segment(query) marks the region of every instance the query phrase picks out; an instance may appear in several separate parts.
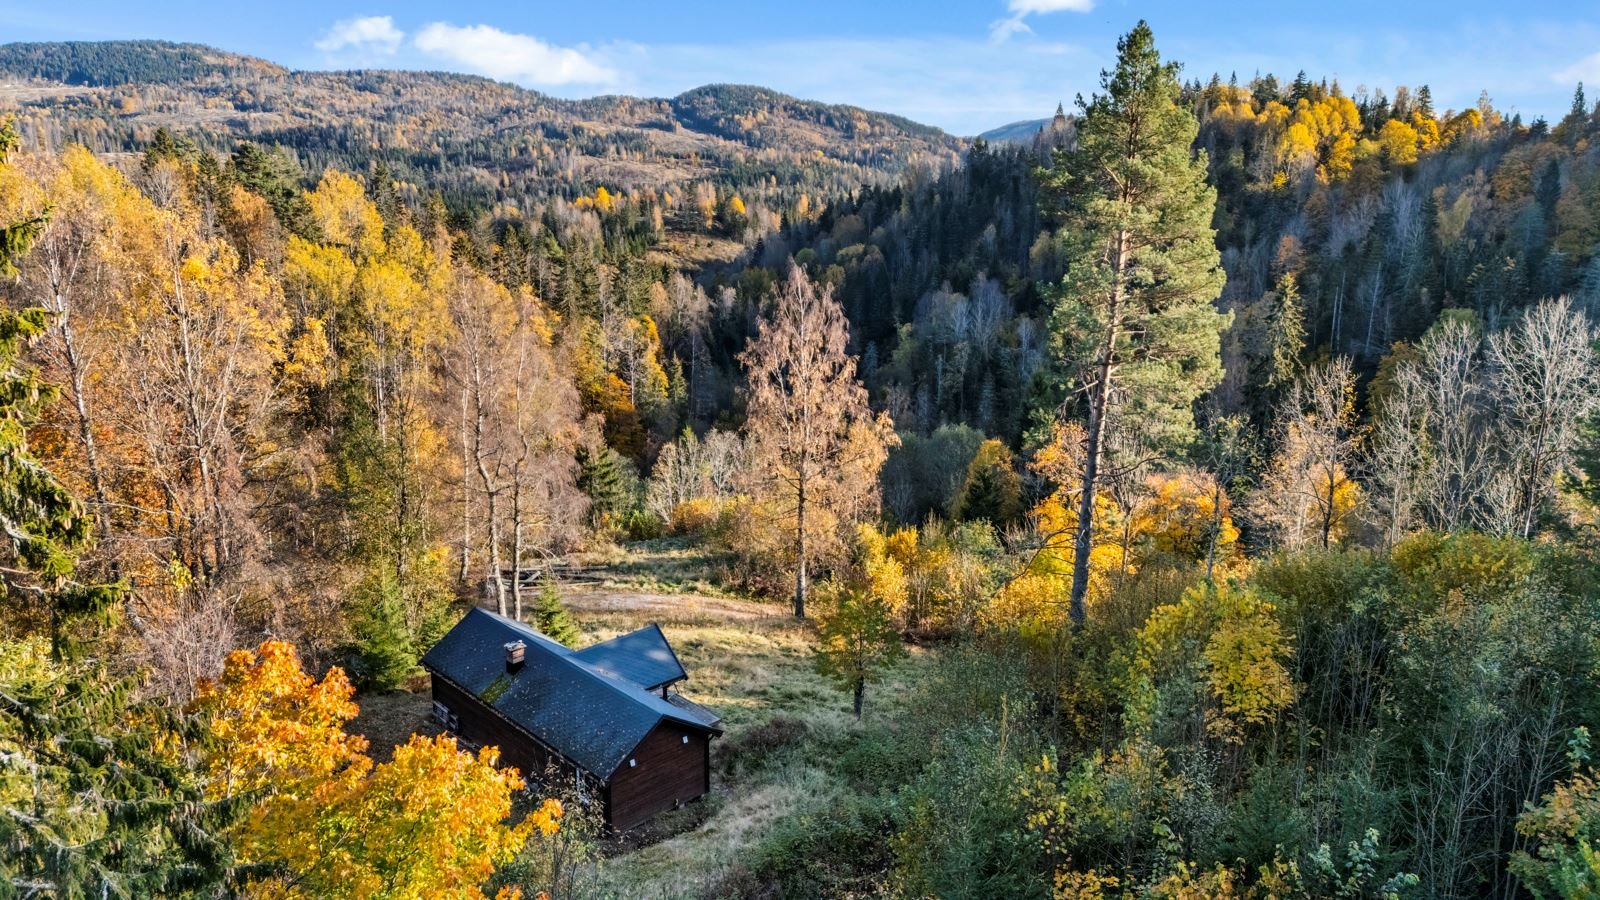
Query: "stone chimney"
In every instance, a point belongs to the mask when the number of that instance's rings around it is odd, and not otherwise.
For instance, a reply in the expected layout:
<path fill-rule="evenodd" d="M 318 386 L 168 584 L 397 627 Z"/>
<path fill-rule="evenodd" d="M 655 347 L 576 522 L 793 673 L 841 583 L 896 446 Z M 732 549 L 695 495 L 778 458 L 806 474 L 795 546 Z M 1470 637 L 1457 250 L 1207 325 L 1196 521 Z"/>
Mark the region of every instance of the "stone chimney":
<path fill-rule="evenodd" d="M 526 645 L 522 640 L 504 643 L 505 663 L 507 673 L 514 674 L 522 668 L 525 658 Z"/>

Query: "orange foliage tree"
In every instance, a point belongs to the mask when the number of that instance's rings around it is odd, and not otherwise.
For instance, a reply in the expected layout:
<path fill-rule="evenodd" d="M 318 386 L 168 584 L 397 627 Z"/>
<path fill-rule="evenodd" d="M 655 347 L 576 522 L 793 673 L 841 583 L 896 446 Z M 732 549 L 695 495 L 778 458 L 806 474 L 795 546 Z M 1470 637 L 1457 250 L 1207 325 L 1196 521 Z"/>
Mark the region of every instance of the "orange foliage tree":
<path fill-rule="evenodd" d="M 563 811 L 558 801 L 548 800 L 518 824 L 508 824 L 514 796 L 525 784 L 514 769 L 497 767 L 498 749 L 485 747 L 475 755 L 458 749 L 450 737 L 414 737 L 387 763 L 376 765 L 365 753 L 366 739 L 345 733 L 344 726 L 357 712 L 348 678 L 336 667 L 319 681 L 304 672 L 292 645 L 270 640 L 256 650 L 230 653 L 221 678 L 201 683 L 191 710 L 204 725 L 203 761 L 214 799 L 236 798 L 251 805 L 236 833 L 241 861 L 265 873 L 246 883 L 247 896 L 282 898 L 483 898 L 480 886 L 500 863 L 511 860 L 534 831 L 555 833 Z"/>

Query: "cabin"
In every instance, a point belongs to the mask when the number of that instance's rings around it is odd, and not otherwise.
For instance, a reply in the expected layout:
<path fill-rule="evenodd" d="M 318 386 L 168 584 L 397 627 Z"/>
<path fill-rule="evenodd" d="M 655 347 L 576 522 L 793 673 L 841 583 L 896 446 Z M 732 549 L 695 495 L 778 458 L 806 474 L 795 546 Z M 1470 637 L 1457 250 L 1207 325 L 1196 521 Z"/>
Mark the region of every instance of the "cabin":
<path fill-rule="evenodd" d="M 431 677 L 434 715 L 465 745 L 497 745 L 504 763 L 518 768 L 531 782 L 569 777 L 580 798 L 600 800 L 605 822 L 617 829 L 631 829 L 661 812 L 702 797 L 710 791 L 710 741 L 721 734 L 718 716 L 671 689 L 688 676 L 660 628 L 655 624 L 575 652 L 522 623 L 475 607 L 420 660 Z"/>

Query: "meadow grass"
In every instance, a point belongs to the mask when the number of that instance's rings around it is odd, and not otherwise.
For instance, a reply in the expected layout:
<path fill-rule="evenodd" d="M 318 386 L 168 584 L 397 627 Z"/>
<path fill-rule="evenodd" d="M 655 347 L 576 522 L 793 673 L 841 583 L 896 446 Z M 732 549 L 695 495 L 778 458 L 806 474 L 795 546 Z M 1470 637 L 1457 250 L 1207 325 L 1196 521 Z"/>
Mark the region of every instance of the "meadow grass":
<path fill-rule="evenodd" d="M 584 643 L 603 640 L 653 622 L 661 626 L 690 676 L 681 692 L 722 715 L 725 734 L 713 747 L 713 792 L 679 832 L 653 834 L 645 846 L 630 846 L 608 859 L 599 871 L 600 893 L 623 897 L 666 898 L 703 896 L 782 820 L 839 803 L 851 789 L 838 774 L 832 756 L 864 726 L 854 720 L 849 692 L 817 673 L 814 624 L 794 619 L 782 603 L 723 599 L 705 604 L 692 595 L 649 597 L 650 603 L 618 602 L 645 585 L 623 581 L 569 591 L 567 599 L 584 632 Z M 932 654 L 914 648 L 911 656 L 868 689 L 865 719 L 892 718 Z M 661 819 L 670 828 L 676 813 Z"/>

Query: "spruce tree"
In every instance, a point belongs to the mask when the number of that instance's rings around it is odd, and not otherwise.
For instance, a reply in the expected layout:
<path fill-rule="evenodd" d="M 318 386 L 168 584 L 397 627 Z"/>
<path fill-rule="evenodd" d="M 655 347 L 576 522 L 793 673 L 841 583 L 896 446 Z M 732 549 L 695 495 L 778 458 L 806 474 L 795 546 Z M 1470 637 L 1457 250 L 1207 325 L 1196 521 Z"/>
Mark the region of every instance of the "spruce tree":
<path fill-rule="evenodd" d="M 1161 61 L 1150 28 L 1142 21 L 1119 42 L 1116 69 L 1102 73 L 1102 92 L 1085 102 L 1081 96 L 1077 147 L 1056 153 L 1053 168 L 1043 173 L 1043 187 L 1055 197 L 1071 262 L 1061 283 L 1053 289 L 1052 333 L 1054 349 L 1086 417 L 1086 437 L 1076 527 L 1070 613 L 1075 626 L 1083 624 L 1095 504 L 1108 422 L 1127 432 L 1135 426 L 1151 445 L 1180 443 L 1192 430 L 1191 402 L 1221 379 L 1220 334 L 1230 320 L 1213 306 L 1225 283 L 1212 225 L 1217 193 L 1206 183 L 1206 155 L 1190 150 L 1199 127 L 1192 113 L 1179 105 L 1178 65 Z"/>
<path fill-rule="evenodd" d="M 534 624 L 536 629 L 548 637 L 568 647 L 575 647 L 581 634 L 577 625 L 562 601 L 553 580 L 547 577 L 536 599 L 534 607 Z"/>
<path fill-rule="evenodd" d="M 37 215 L 0 226 L 0 278 L 15 278 L 18 272 L 16 264 L 26 253 L 31 245 L 37 238 L 47 219 L 47 211 Z M 0 166 L 5 166 L 9 157 L 20 144 L 20 138 L 11 119 L 7 118 L 0 126 Z"/>
<path fill-rule="evenodd" d="M 954 507 L 954 517 L 966 521 L 985 520 L 1000 528 L 1019 520 L 1023 511 L 1020 478 L 1013 465 L 1011 450 L 999 439 L 990 439 L 983 442 L 968 467 Z"/>
<path fill-rule="evenodd" d="M 398 690 L 417 669 L 419 649 L 406 620 L 406 604 L 402 589 L 393 571 L 387 567 L 372 571 L 354 595 L 354 622 L 357 634 L 357 650 L 361 663 L 361 681 L 365 686 L 382 690 Z"/>
<path fill-rule="evenodd" d="M 1269 387 L 1277 388 L 1291 383 L 1299 371 L 1299 361 L 1305 342 L 1304 312 L 1301 306 L 1296 278 L 1293 273 L 1285 273 L 1279 280 L 1268 333 L 1270 368 L 1266 382 Z"/>
<path fill-rule="evenodd" d="M 579 469 L 577 485 L 590 499 L 590 516 L 592 523 L 601 523 L 626 510 L 629 501 L 627 480 L 622 456 L 610 447 L 602 445 L 596 452 L 580 446 L 576 452 Z"/>
<path fill-rule="evenodd" d="M 29 431 L 46 407 L 58 398 L 57 388 L 43 379 L 38 369 L 24 361 L 24 348 L 46 330 L 50 315 L 39 307 L 0 312 L 0 530 L 5 536 L 6 595 L 27 606 L 42 607 L 48 619 L 53 651 L 58 658 L 67 650 L 67 627 L 72 620 L 99 614 L 110 607 L 118 595 L 115 586 L 83 584 L 75 578 L 79 555 L 92 544 L 92 516 L 61 480 L 34 455 L 29 444 Z M 16 277 L 18 264 L 48 218 L 47 211 L 0 229 L 0 278 Z M 19 139 L 9 120 L 0 125 L 0 168 L 5 166 Z"/>
<path fill-rule="evenodd" d="M 52 660 L 44 640 L 0 641 L 0 812 L 0 896 L 81 897 L 199 897 L 224 895 L 235 862 L 225 832 L 244 808 L 207 797 L 201 778 L 177 749 L 196 738 L 191 722 L 163 703 L 135 701 L 136 680 L 111 678 L 102 665 Z"/>

